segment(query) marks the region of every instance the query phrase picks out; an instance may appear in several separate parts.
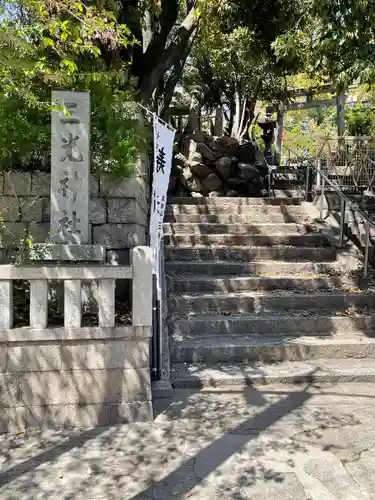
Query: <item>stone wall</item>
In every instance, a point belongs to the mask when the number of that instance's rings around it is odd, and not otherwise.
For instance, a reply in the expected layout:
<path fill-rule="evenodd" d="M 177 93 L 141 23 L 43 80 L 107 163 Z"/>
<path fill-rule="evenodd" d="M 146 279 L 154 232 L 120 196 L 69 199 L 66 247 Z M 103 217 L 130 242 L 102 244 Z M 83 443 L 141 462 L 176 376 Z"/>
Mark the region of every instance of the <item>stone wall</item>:
<path fill-rule="evenodd" d="M 151 387 L 149 365 L 149 341 L 151 334 L 152 312 L 152 255 L 150 247 L 138 247 L 132 250 L 132 266 L 22 266 L 0 265 L 0 381 L 1 407 L 0 431 L 23 430 L 27 427 L 64 426 L 88 427 L 148 420 L 152 420 Z M 81 302 L 79 286 L 84 281 L 97 280 L 102 291 L 99 312 L 99 325 L 79 327 L 76 323 Z M 32 284 L 30 291 L 30 327 L 13 328 L 13 313 L 12 280 L 29 280 Z M 54 327 L 47 324 L 48 303 L 47 296 L 47 286 L 57 275 L 63 281 L 65 292 L 64 326 Z M 121 326 L 115 322 L 116 306 L 114 298 L 115 281 L 119 278 L 132 278 L 132 324 Z"/>
<path fill-rule="evenodd" d="M 91 176 L 90 183 L 90 206 L 89 211 L 90 231 L 93 244 L 103 244 L 106 248 L 106 257 L 107 263 L 115 265 L 127 265 L 129 261 L 129 249 L 147 243 L 149 199 L 149 187 L 148 164 L 147 160 L 141 160 L 138 165 L 134 176 L 127 179 L 116 180 L 106 174 L 99 177 Z M 50 225 L 50 174 L 39 172 L 31 173 L 13 172 L 0 175 L 0 217 L 4 222 L 6 230 L 1 231 L 0 247 L 10 246 L 13 240 L 17 243 L 27 229 L 35 243 L 44 243 L 49 237 Z"/>
<path fill-rule="evenodd" d="M 0 423 L 0 432 L 16 431 L 31 427 L 41 428 L 50 426 L 59 427 L 72 426 L 87 427 L 152 420 L 151 389 L 149 363 L 149 326 L 143 337 L 132 334 L 132 326 L 120 335 L 113 328 L 111 336 L 109 329 L 102 329 L 102 333 L 97 329 L 92 328 L 72 329 L 70 333 L 64 329 L 41 330 L 16 329 L 10 332 L 5 343 L 4 334 L 0 340 L 0 388 L 2 396 L 2 405 Z"/>

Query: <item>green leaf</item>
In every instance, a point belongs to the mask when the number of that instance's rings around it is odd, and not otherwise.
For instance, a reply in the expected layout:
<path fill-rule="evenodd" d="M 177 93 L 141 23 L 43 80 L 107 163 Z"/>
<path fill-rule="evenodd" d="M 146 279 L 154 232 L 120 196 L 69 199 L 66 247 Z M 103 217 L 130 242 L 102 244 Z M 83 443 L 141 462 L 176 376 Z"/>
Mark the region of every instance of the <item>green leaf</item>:
<path fill-rule="evenodd" d="M 42 37 L 42 40 L 45 47 L 54 47 L 54 42 L 51 38 L 47 37 Z"/>

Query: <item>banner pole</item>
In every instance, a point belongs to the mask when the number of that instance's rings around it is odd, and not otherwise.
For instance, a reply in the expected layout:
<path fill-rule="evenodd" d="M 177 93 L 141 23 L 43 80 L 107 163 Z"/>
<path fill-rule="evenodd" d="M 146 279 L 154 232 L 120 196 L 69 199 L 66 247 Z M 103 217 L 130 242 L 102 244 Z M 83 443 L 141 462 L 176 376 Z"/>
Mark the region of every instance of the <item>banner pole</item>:
<path fill-rule="evenodd" d="M 159 306 L 157 298 L 157 278 L 156 274 L 153 274 L 153 325 L 152 348 L 152 380 L 155 381 L 160 380 L 160 367 L 159 362 L 160 358 L 158 350 L 159 348 L 159 338 L 160 334 L 159 329 Z"/>
<path fill-rule="evenodd" d="M 161 272 L 162 268 L 162 256 L 161 247 L 163 240 L 163 223 L 167 198 L 168 187 L 172 164 L 173 146 L 175 130 L 154 114 L 144 108 L 153 119 L 154 145 L 154 158 L 151 197 L 150 226 L 150 244 L 153 254 L 153 315 L 152 364 L 153 376 L 155 380 L 161 380 L 163 368 L 164 341 L 166 340 L 163 335 L 163 325 L 162 288 L 164 276 Z"/>
<path fill-rule="evenodd" d="M 160 369 L 159 342 L 160 333 L 159 328 L 159 309 L 157 289 L 158 285 L 158 279 L 157 274 L 156 267 L 157 266 L 153 265 L 153 278 L 152 282 L 153 286 L 152 295 L 153 299 L 152 332 L 152 358 L 151 375 L 152 381 L 156 381 L 160 380 Z M 155 127 L 155 122 L 156 116 L 148 110 L 144 106 L 140 105 L 151 117 L 152 122 L 152 126 Z M 155 173 L 153 167 L 153 174 L 151 178 L 152 180 L 152 184 L 154 183 L 154 179 Z M 155 248 L 152 248 L 154 259 L 157 252 Z M 151 237 L 151 246 L 155 246 L 155 240 L 153 243 Z M 155 164 L 155 157 L 153 162 Z M 151 197 L 151 203 L 152 201 L 152 195 Z"/>

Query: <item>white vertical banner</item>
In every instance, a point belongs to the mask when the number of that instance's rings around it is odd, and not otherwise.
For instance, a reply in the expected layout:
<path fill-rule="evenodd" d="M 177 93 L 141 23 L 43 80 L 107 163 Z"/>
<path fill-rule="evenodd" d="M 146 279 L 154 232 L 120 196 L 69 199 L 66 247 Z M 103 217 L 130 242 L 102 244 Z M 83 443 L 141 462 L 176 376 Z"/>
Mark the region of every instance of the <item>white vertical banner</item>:
<path fill-rule="evenodd" d="M 163 233 L 163 222 L 166 204 L 167 194 L 169 183 L 172 164 L 173 148 L 175 134 L 175 130 L 170 129 L 154 115 L 153 127 L 154 137 L 154 162 L 152 192 L 152 199 L 150 219 L 150 240 L 153 256 L 153 271 L 159 280 L 159 262 L 160 246 Z"/>

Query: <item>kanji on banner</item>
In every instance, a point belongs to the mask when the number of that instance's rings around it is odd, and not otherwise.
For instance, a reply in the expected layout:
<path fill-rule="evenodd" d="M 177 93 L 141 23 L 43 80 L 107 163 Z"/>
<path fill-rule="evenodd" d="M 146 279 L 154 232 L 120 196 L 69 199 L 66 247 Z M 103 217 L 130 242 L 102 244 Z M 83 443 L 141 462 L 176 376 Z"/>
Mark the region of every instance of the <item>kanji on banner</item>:
<path fill-rule="evenodd" d="M 173 148 L 175 132 L 159 121 L 155 115 L 153 127 L 154 129 L 154 164 L 152 188 L 152 193 L 150 223 L 150 242 L 153 253 L 153 266 L 154 273 L 158 275 L 160 245 L 163 234 L 163 222 L 172 163 Z"/>

